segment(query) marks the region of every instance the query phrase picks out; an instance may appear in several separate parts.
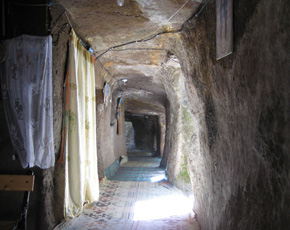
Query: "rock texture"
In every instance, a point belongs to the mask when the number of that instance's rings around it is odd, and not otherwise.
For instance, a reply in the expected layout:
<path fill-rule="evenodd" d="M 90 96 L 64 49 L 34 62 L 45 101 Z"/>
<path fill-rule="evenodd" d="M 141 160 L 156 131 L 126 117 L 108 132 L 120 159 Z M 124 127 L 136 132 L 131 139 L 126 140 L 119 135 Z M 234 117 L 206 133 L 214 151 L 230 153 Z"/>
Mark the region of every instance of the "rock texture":
<path fill-rule="evenodd" d="M 182 23 L 192 15 L 198 5 L 199 1 L 173 0 L 165 0 L 161 2 L 157 0 L 126 0 L 123 7 L 119 7 L 115 1 L 100 0 L 96 1 L 87 0 L 83 1 L 73 0 L 75 1 L 65 0 L 58 1 L 65 7 L 71 16 L 73 22 L 80 36 L 86 39 L 93 47 L 97 51 L 103 50 L 113 46 L 128 42 L 151 37 L 152 35 L 165 29 L 170 30 L 178 29 Z M 168 21 L 169 18 L 179 10 L 185 3 L 185 5 L 182 9 L 172 20 Z"/>
<path fill-rule="evenodd" d="M 215 61 L 215 4 L 211 1 L 201 16 L 190 24 L 182 35 L 181 45 L 173 40 L 172 47 L 181 64 L 187 83 L 187 95 L 191 95 L 192 87 L 195 88 L 203 106 L 203 121 L 199 124 L 200 134 L 201 152 L 192 152 L 194 161 L 190 162 L 190 168 L 194 176 L 192 181 L 193 189 L 196 200 L 196 209 L 197 217 L 202 229 L 287 229 L 290 222 L 289 215 L 289 156 L 289 101 L 290 97 L 288 86 L 290 82 L 289 73 L 289 14 L 286 13 L 290 6 L 289 2 L 263 1 L 234 1 L 234 25 L 235 48 L 232 55 L 220 61 Z M 190 101 L 190 107 L 195 107 L 194 101 Z"/>
<path fill-rule="evenodd" d="M 53 54 L 54 108 L 54 132 L 56 157 L 59 153 L 61 137 L 63 81 L 65 74 L 65 66 L 68 36 L 63 32 L 58 33 L 60 28 L 67 32 L 71 27 L 65 23 L 71 23 L 79 36 L 95 50 L 96 89 L 102 89 L 105 82 L 109 83 L 111 90 L 107 106 L 99 102 L 97 108 L 97 130 L 98 166 L 99 178 L 103 178 L 106 168 L 122 155 L 126 155 L 124 112 L 155 118 L 158 127 L 156 133 L 159 138 L 160 153 L 162 157 L 162 166 L 166 167 L 169 181 L 189 194 L 193 194 L 195 198 L 194 210 L 202 230 L 269 229 L 288 229 L 290 222 L 290 172 L 289 139 L 290 95 L 289 91 L 290 79 L 290 29 L 290 5 L 289 1 L 257 0 L 234 1 L 234 53 L 218 62 L 215 57 L 215 34 L 216 28 L 215 1 L 209 1 L 200 14 L 183 24 L 200 6 L 200 1 L 170 0 L 162 1 L 125 0 L 125 7 L 118 7 L 115 1 L 72 1 L 62 0 L 51 9 L 54 46 Z M 43 170 L 35 169 L 37 177 L 36 188 L 32 196 L 29 218 L 29 229 L 52 229 L 63 217 L 64 185 L 64 168 L 62 164 L 57 164 L 53 169 Z M 18 161 L 11 161 L 11 149 L 6 122 L 0 112 L 1 134 L 0 143 L 2 160 L 0 164 L 2 172 L 22 172 Z M 123 98 L 121 110 L 121 135 L 117 135 L 116 108 L 119 97 Z M 160 31 L 166 32 L 147 41 L 143 40 Z M 140 39 L 140 41 L 124 45 L 122 44 Z M 145 146 L 154 146 L 150 140 Z M 145 127 L 139 121 L 137 125 Z M 109 47 L 114 47 L 104 53 Z"/>

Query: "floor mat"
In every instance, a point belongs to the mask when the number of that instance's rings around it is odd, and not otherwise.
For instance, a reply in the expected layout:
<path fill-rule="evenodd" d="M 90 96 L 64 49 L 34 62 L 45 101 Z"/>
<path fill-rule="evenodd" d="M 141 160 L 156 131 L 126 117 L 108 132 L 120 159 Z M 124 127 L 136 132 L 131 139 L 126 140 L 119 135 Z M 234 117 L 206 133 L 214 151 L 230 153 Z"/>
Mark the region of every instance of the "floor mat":
<path fill-rule="evenodd" d="M 160 163 L 161 162 L 154 162 L 154 161 L 152 162 L 148 161 L 148 162 L 132 161 L 129 162 L 121 166 L 124 167 L 148 167 L 146 168 L 155 167 L 159 167 Z"/>
<path fill-rule="evenodd" d="M 139 150 L 130 150 L 132 151 L 128 151 L 127 154 L 128 156 L 132 156 L 145 157 L 145 156 L 149 157 L 153 155 L 153 153 L 149 151 Z"/>
<path fill-rule="evenodd" d="M 188 205 L 190 201 L 185 199 L 181 192 L 173 186 L 167 182 L 152 183 L 148 182 L 132 182 L 112 181 L 104 180 L 100 185 L 100 200 L 87 206 L 83 213 L 74 223 L 69 229 L 96 230 L 109 230 L 120 229 L 129 230 L 154 229 L 158 230 L 163 229 L 169 230 L 170 229 L 182 229 L 186 230 L 193 229 L 198 229 L 195 220 L 191 218 L 191 214 L 190 207 L 177 207 L 183 205 Z"/>
<path fill-rule="evenodd" d="M 164 179 L 166 179 L 165 171 L 166 170 L 162 168 L 158 168 L 138 167 L 120 167 L 117 172 L 112 176 L 108 177 L 109 180 L 126 181 L 144 181 L 153 182 L 160 181 Z"/>
<path fill-rule="evenodd" d="M 124 163 L 113 176 L 107 178 L 111 180 L 104 179 L 100 184 L 100 196 L 99 200 L 86 206 L 84 211 L 79 217 L 69 221 L 61 223 L 55 230 L 65 230 L 69 229 L 74 230 L 198 230 L 199 228 L 192 211 L 193 207 L 193 201 L 183 195 L 181 191 L 176 188 L 165 180 L 165 169 L 158 167 L 147 167 L 143 165 L 155 164 L 159 166 L 160 162 L 160 158 L 144 156 L 143 152 L 138 153 L 134 152 L 131 156 L 128 157 L 129 162 Z M 137 158 L 136 154 L 142 154 Z"/>
<path fill-rule="evenodd" d="M 127 162 L 124 164 L 122 164 L 122 167 L 155 167 L 155 168 L 160 166 L 161 158 L 159 157 L 143 157 L 129 156 L 128 158 L 128 162 Z"/>

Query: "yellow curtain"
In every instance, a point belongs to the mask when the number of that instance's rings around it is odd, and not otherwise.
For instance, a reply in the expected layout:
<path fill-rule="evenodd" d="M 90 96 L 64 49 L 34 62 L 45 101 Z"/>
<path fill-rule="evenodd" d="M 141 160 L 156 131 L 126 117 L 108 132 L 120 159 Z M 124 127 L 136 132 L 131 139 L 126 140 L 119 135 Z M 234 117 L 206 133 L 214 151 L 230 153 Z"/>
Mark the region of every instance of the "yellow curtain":
<path fill-rule="evenodd" d="M 73 30 L 70 41 L 69 56 L 69 61 L 66 82 L 66 93 L 63 140 L 63 149 L 65 158 L 66 168 L 65 206 L 65 213 L 66 217 L 73 217 L 78 215 L 82 212 L 84 203 L 93 201 L 98 199 L 99 195 L 99 188 L 97 164 L 96 135 L 95 92 L 95 83 L 94 60 L 92 56 L 82 45 L 80 41 Z"/>

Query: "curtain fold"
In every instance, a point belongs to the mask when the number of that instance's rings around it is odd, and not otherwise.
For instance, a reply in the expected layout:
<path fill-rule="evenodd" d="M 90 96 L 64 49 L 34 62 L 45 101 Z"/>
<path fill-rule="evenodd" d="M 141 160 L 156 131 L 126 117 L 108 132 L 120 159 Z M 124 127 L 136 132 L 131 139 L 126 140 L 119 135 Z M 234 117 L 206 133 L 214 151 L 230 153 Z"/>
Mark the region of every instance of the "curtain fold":
<path fill-rule="evenodd" d="M 51 36 L 43 37 L 24 35 L 19 37 L 4 41 L 4 45 L 6 50 L 6 61 L 0 65 L 1 81 L 1 86 L 6 117 L 12 143 L 13 147 L 19 158 L 23 168 L 37 166 L 44 169 L 54 166 L 55 162 L 53 132 L 53 115 L 52 92 L 52 40 Z"/>
<path fill-rule="evenodd" d="M 65 108 L 63 134 L 63 147 L 66 165 L 65 213 L 66 217 L 73 217 L 78 215 L 82 212 L 84 203 L 93 201 L 98 199 L 99 195 L 99 187 L 98 178 L 96 141 L 96 117 L 95 108 L 96 110 L 94 59 L 91 54 L 83 47 L 80 41 L 73 30 L 70 41 L 68 68 L 65 85 Z"/>

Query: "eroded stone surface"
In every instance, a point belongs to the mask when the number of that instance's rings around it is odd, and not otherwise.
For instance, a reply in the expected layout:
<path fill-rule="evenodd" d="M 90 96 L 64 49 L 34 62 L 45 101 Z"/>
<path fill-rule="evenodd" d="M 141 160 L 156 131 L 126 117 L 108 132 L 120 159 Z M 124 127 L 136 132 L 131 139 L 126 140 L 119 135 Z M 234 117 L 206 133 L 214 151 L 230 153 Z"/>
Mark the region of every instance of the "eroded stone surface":
<path fill-rule="evenodd" d="M 59 2 L 65 7 L 71 16 L 77 31 L 79 32 L 79 35 L 86 39 L 93 47 L 96 51 L 103 50 L 113 46 L 128 42 L 150 37 L 156 30 L 161 31 L 165 28 L 169 30 L 179 29 L 183 22 L 190 17 L 198 5 L 198 2 L 194 1 L 178 0 L 180 1 L 168 0 L 161 1 L 155 0 L 148 1 L 144 0 L 126 0 L 123 7 L 119 7 L 115 0 L 81 1 L 60 0 Z M 186 3 L 184 7 L 179 11 L 178 11 L 184 4 Z M 177 14 L 173 17 L 172 17 L 175 13 Z"/>
<path fill-rule="evenodd" d="M 167 166 L 170 181 L 187 191 L 191 188 L 196 200 L 195 211 L 202 229 L 286 229 L 289 224 L 287 216 L 289 212 L 289 155 L 287 151 L 289 147 L 289 121 L 289 94 L 286 86 L 289 85 L 289 47 L 286 42 L 289 37 L 289 17 L 287 13 L 288 3 L 274 3 L 274 1 L 246 1 L 235 3 L 235 50 L 234 54 L 218 62 L 215 59 L 215 4 L 211 1 L 200 17 L 188 24 L 182 34 L 164 34 L 146 43 L 128 45 L 121 51 L 110 51 L 99 59 L 111 74 L 103 73 L 105 80 L 112 83 L 119 79 L 129 78 L 127 85 L 122 85 L 120 89 L 114 82 L 113 102 L 121 95 L 125 97 L 124 106 L 130 112 L 156 115 L 165 117 L 166 131 L 163 164 Z M 99 37 L 94 38 L 90 35 L 88 40 L 97 47 L 107 47 Z M 141 33 L 128 30 L 127 42 L 136 39 Z M 120 42 L 125 41 L 124 37 L 120 36 Z M 81 31 L 86 28 L 75 26 Z"/>
<path fill-rule="evenodd" d="M 290 4 L 286 1 L 263 0 L 234 1 L 234 40 L 234 54 L 220 61 L 215 60 L 215 2 L 211 0 L 199 17 L 188 23 L 182 33 L 165 34 L 147 42 L 131 44 L 108 52 L 96 61 L 97 88 L 101 89 L 105 81 L 111 84 L 110 101 L 107 106 L 100 104 L 97 108 L 98 157 L 99 177 L 103 178 L 105 169 L 122 155 L 126 155 L 125 135 L 116 135 L 116 105 L 118 97 L 123 96 L 123 111 L 157 116 L 161 130 L 161 144 L 164 148 L 162 164 L 166 166 L 170 182 L 195 196 L 196 201 L 194 210 L 202 229 L 208 230 L 223 229 L 288 229 L 289 223 L 290 204 L 289 119 L 290 115 L 289 74 L 290 70 L 289 23 Z M 142 38 L 161 26 L 164 30 L 180 28 L 183 21 L 195 11 L 189 4 L 198 4 L 191 1 L 170 24 L 165 23 L 167 18 L 187 1 L 161 1 L 142 1 L 127 1 L 123 8 L 118 7 L 115 1 L 70 1 L 62 0 L 76 32 L 96 50 L 100 51 L 114 45 Z M 60 164 L 53 169 L 44 171 L 36 170 L 38 186 L 32 196 L 31 205 L 30 224 L 35 219 L 30 229 L 51 229 L 63 216 L 64 169 Z M 55 112 L 54 121 L 55 149 L 58 157 L 61 134 L 62 88 L 67 36 L 62 34 L 62 39 L 54 49 L 54 98 Z M 12 150 L 6 134 L 4 115 L 0 115 L 2 137 L 0 141 L 3 158 L 2 169 L 7 172 L 21 171 L 17 162 L 12 162 L 9 154 Z M 61 8 L 52 14 L 55 23 L 63 12 Z M 65 16 L 60 25 L 67 22 Z M 128 79 L 125 85 L 121 79 Z"/>
<path fill-rule="evenodd" d="M 290 128 L 286 121 L 289 117 L 289 90 L 284 87 L 289 84 L 289 46 L 286 41 L 289 36 L 289 17 L 284 12 L 290 8 L 289 3 L 277 3 L 273 1 L 259 1 L 235 3 L 235 53 L 229 57 L 217 62 L 215 58 L 215 29 L 211 24 L 215 19 L 215 5 L 211 2 L 201 18 L 193 23 L 183 35 L 183 47 L 177 44 L 173 49 L 180 61 L 188 83 L 188 92 L 193 92 L 190 88 L 194 86 L 204 106 L 204 119 L 200 126 L 205 128 L 200 135 L 201 149 L 202 156 L 195 152 L 190 167 L 193 173 L 193 190 L 195 194 L 197 217 L 202 229 L 287 229 L 289 225 L 289 218 L 285 216 L 289 211 L 289 141 L 289 134 Z M 255 9 L 249 10 L 247 19 L 240 21 L 247 13 L 243 10 L 252 5 Z M 189 105 L 194 106 L 193 100 Z"/>

